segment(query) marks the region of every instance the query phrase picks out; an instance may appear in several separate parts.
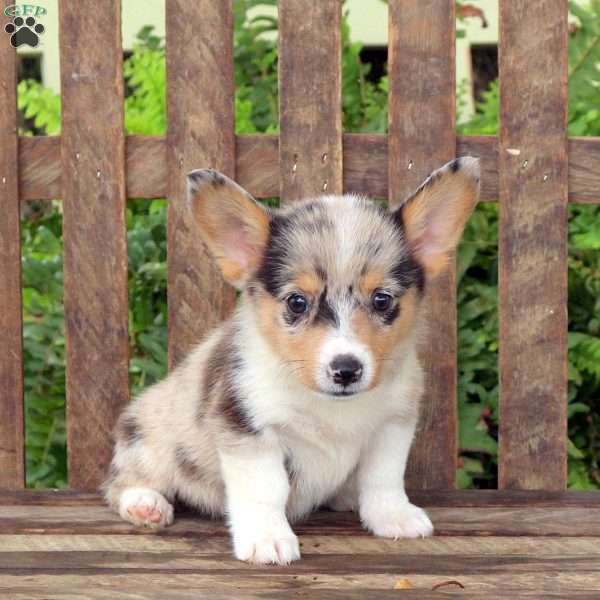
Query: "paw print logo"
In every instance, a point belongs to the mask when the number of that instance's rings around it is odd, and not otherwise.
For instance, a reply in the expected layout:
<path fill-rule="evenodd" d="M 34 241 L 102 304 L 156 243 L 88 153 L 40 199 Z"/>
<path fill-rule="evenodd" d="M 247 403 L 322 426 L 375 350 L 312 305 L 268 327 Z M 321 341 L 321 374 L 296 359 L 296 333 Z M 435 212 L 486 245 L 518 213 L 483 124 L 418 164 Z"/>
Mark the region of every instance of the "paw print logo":
<path fill-rule="evenodd" d="M 43 34 L 45 30 L 44 26 L 36 22 L 35 18 L 30 16 L 25 19 L 18 16 L 13 19 L 12 23 L 5 24 L 5 32 L 11 35 L 10 41 L 12 46 L 16 48 L 25 44 L 35 48 L 39 43 L 39 35 Z"/>

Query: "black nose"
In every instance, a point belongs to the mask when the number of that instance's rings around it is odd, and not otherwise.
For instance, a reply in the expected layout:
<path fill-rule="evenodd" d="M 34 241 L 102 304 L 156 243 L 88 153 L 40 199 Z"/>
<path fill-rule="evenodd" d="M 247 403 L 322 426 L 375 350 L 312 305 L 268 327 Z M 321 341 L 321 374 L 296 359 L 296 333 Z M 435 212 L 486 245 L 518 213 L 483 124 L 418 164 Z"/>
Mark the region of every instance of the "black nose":
<path fill-rule="evenodd" d="M 361 379 L 363 369 L 362 365 L 353 355 L 340 355 L 335 357 L 329 366 L 330 375 L 335 383 L 346 386 Z"/>

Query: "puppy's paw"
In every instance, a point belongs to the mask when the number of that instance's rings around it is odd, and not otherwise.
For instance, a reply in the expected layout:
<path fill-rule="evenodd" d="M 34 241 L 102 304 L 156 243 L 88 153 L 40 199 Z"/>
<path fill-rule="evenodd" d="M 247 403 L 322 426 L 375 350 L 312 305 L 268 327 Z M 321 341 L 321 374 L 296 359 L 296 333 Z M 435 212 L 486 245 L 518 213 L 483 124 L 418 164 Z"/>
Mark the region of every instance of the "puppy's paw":
<path fill-rule="evenodd" d="M 261 534 L 245 532 L 233 533 L 234 552 L 237 559 L 256 564 L 269 564 L 286 565 L 300 558 L 300 552 L 298 538 L 289 527 L 262 531 Z"/>
<path fill-rule="evenodd" d="M 383 498 L 379 499 L 374 498 L 360 508 L 361 519 L 365 527 L 377 536 L 396 539 L 401 538 L 418 538 L 432 535 L 434 530 L 432 523 L 424 510 L 412 504 L 407 499 L 399 498 L 393 503 L 390 498 Z"/>
<path fill-rule="evenodd" d="M 170 525 L 173 521 L 173 506 L 158 492 L 149 488 L 126 488 L 120 496 L 119 505 L 119 513 L 122 518 L 138 526 L 142 526 L 157 529 Z"/>

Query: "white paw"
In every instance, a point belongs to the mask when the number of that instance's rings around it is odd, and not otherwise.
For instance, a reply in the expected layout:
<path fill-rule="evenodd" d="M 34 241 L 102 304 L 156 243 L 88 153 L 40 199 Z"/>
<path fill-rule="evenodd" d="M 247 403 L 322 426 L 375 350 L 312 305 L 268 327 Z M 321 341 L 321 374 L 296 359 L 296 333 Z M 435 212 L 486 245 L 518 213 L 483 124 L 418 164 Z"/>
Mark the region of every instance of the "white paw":
<path fill-rule="evenodd" d="M 165 527 L 173 522 L 173 506 L 158 492 L 149 488 L 143 488 L 128 488 L 124 490 L 119 499 L 119 513 L 122 518 L 138 526 L 150 527 L 156 529 Z"/>
<path fill-rule="evenodd" d="M 286 565 L 300 558 L 299 542 L 297 537 L 288 526 L 277 530 L 265 531 L 258 534 L 239 533 L 233 532 L 234 551 L 236 558 L 256 564 L 269 564 Z"/>
<path fill-rule="evenodd" d="M 418 538 L 432 535 L 434 530 L 432 523 L 424 510 L 412 504 L 406 499 L 397 498 L 397 502 L 392 503 L 390 497 L 380 499 L 374 499 L 361 507 L 360 513 L 364 526 L 377 536 L 396 539 L 401 538 Z"/>

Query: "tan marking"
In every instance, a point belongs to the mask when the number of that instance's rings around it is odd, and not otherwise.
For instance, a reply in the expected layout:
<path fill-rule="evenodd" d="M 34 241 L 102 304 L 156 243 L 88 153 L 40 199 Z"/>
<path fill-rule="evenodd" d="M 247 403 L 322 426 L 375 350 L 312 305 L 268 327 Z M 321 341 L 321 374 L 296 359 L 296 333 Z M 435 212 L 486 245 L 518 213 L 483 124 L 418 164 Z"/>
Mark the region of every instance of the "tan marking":
<path fill-rule="evenodd" d="M 369 298 L 376 289 L 382 286 L 386 274 L 383 269 L 374 269 L 361 276 L 359 283 L 359 288 L 362 294 Z"/>
<path fill-rule="evenodd" d="M 324 282 L 313 272 L 302 272 L 293 280 L 293 284 L 296 288 L 309 295 L 313 296 L 317 296 L 322 289 Z"/>
<path fill-rule="evenodd" d="M 310 324 L 310 326 L 291 332 L 281 323 L 282 308 L 280 303 L 267 293 L 261 292 L 254 299 L 258 314 L 258 321 L 261 332 L 273 349 L 283 360 L 288 362 L 290 368 L 307 387 L 316 391 L 321 391 L 315 380 L 318 367 L 318 357 L 325 340 L 328 330 L 327 326 Z"/>
<path fill-rule="evenodd" d="M 352 319 L 352 326 L 358 337 L 372 352 L 375 365 L 375 373 L 370 388 L 374 387 L 379 383 L 385 362 L 394 348 L 413 331 L 416 321 L 417 311 L 420 301 L 419 294 L 415 287 L 411 287 L 400 299 L 400 312 L 395 321 L 390 325 L 384 325 L 372 317 L 367 311 L 360 309 L 355 312 Z"/>

